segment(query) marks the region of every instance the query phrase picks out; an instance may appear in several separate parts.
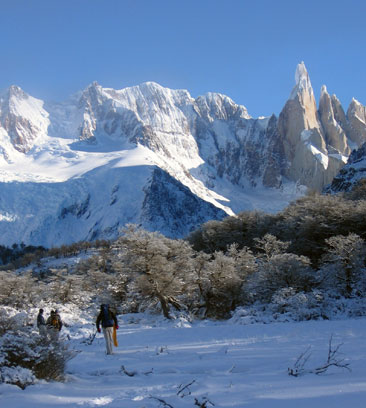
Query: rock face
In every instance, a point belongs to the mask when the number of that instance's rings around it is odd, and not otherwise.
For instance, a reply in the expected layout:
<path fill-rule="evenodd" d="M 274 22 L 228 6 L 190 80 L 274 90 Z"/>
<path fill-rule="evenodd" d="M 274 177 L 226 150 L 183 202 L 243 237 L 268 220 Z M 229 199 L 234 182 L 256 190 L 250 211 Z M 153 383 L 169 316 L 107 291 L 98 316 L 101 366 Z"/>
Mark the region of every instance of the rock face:
<path fill-rule="evenodd" d="M 366 107 L 353 98 L 349 107 L 347 111 L 347 115 L 349 122 L 349 138 L 358 146 L 365 142 L 366 138 Z"/>
<path fill-rule="evenodd" d="M 0 245 L 21 242 L 48 246 L 86 239 L 113 238 L 125 223 L 137 223 L 148 229 L 160 231 L 169 236 L 183 236 L 203 222 L 246 210 L 276 211 L 281 209 L 308 187 L 320 191 L 329 184 L 344 165 L 351 151 L 366 141 L 366 108 L 353 99 L 346 115 L 336 95 L 330 96 L 323 85 L 318 110 L 307 70 L 302 62 L 296 69 L 294 88 L 279 117 L 252 118 L 244 107 L 237 104 L 225 95 L 211 93 L 194 98 L 185 90 L 170 90 L 152 82 L 119 90 L 104 88 L 95 82 L 66 102 L 55 104 L 45 103 L 30 96 L 17 87 L 12 87 L 0 97 Z"/>
<path fill-rule="evenodd" d="M 161 169 L 158 168 L 153 171 L 149 180 L 144 188 L 145 196 L 142 206 L 141 218 L 151 226 L 153 230 L 164 231 L 169 231 L 171 236 L 184 236 L 191 232 L 190 227 L 200 225 L 210 219 L 220 219 L 227 215 L 225 212 L 195 196 L 189 189 Z"/>
<path fill-rule="evenodd" d="M 331 184 L 325 187 L 324 192 L 329 193 L 350 192 L 353 188 L 360 180 L 365 179 L 366 181 L 366 142 L 358 149 L 353 151 L 350 156 L 348 162 L 340 171 L 334 178 Z"/>
<path fill-rule="evenodd" d="M 11 86 L 8 90 L 6 95 L 0 98 L 0 134 L 1 146 L 4 156 L 8 158 L 7 150 L 11 146 L 19 152 L 23 153 L 27 153 L 31 148 L 37 139 L 47 135 L 47 129 L 49 125 L 48 113 L 43 109 L 43 102 L 28 95 L 17 86 Z"/>
<path fill-rule="evenodd" d="M 328 148 L 332 147 L 342 155 L 348 157 L 351 152 L 351 150 L 348 144 L 347 133 L 345 129 L 349 128 L 345 114 L 339 101 L 335 95 L 329 95 L 325 86 L 322 86 L 319 104 L 319 118 L 323 128 L 325 142 Z"/>
<path fill-rule="evenodd" d="M 313 91 L 304 63 L 300 63 L 297 68 L 295 76 L 296 84 L 292 91 L 290 98 L 279 116 L 278 129 L 283 141 L 286 158 L 289 164 L 285 174 L 289 179 L 298 181 L 302 184 L 319 191 L 330 182 L 344 164 L 350 151 L 347 138 L 347 120 L 338 99 L 334 96 L 330 97 L 324 85 L 322 89 L 318 112 Z"/>

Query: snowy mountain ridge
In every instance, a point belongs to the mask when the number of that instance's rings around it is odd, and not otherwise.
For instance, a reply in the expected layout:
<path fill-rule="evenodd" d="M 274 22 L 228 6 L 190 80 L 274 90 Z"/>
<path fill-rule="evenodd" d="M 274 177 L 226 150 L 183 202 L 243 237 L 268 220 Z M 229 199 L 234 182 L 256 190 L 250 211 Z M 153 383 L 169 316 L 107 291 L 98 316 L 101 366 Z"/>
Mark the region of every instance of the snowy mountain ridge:
<path fill-rule="evenodd" d="M 156 229 L 170 236 L 184 236 L 203 222 L 255 208 L 267 211 L 278 211 L 310 187 L 320 190 L 331 181 L 346 161 L 351 149 L 366 141 L 366 120 L 365 107 L 353 100 L 346 115 L 335 96 L 330 97 L 324 86 L 318 111 L 306 66 L 302 62 L 297 68 L 295 77 L 296 83 L 280 117 L 252 118 L 244 107 L 236 104 L 227 96 L 215 93 L 192 98 L 187 90 L 172 90 L 151 82 L 119 90 L 104 88 L 95 82 L 64 103 L 46 103 L 28 95 L 18 87 L 13 86 L 0 96 L 0 218 L 1 244 L 20 242 L 49 246 L 87 239 L 115 237 L 122 226 L 129 222 L 138 223 L 149 229 Z"/>

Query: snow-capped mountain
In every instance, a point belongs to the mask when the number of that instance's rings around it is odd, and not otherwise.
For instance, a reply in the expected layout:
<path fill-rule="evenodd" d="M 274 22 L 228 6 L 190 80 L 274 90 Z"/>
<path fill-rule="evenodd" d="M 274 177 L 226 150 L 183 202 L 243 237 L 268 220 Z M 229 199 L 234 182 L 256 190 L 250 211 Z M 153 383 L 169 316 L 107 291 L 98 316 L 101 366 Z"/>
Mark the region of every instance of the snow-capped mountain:
<path fill-rule="evenodd" d="M 302 62 L 297 68 L 295 78 L 296 83 L 284 108 L 279 117 L 251 118 L 245 107 L 235 104 L 228 96 L 212 93 L 193 99 L 186 90 L 170 90 L 152 82 L 120 90 L 104 88 L 94 83 L 64 103 L 45 103 L 28 95 L 18 87 L 12 86 L 0 98 L 0 245 L 21 242 L 49 246 L 86 239 L 115 237 L 122 226 L 129 222 L 141 224 L 145 228 L 158 230 L 170 236 L 184 236 L 203 222 L 255 208 L 270 211 L 278 211 L 309 187 L 320 190 L 331 181 L 346 161 L 351 149 L 366 141 L 366 108 L 353 99 L 346 115 L 335 95 L 331 97 L 323 87 L 318 111 L 306 67 Z"/>

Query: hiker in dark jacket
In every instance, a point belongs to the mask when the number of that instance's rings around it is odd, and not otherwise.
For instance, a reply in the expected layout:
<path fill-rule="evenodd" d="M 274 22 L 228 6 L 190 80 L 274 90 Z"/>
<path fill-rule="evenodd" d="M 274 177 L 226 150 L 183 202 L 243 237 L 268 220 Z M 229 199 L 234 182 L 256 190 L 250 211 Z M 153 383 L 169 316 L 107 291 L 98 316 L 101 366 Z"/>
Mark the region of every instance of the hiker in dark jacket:
<path fill-rule="evenodd" d="M 116 317 L 114 313 L 109 309 L 109 305 L 105 304 L 102 304 L 96 322 L 97 331 L 100 333 L 101 332 L 100 325 L 101 324 L 103 331 L 104 336 L 106 343 L 106 354 L 112 354 L 113 340 L 113 325 L 118 329 L 118 322 Z"/>
<path fill-rule="evenodd" d="M 44 310 L 43 309 L 39 309 L 39 312 L 37 316 L 37 326 L 39 330 L 39 334 L 43 337 L 47 337 L 47 332 L 46 323 L 45 319 L 43 315 Z"/>

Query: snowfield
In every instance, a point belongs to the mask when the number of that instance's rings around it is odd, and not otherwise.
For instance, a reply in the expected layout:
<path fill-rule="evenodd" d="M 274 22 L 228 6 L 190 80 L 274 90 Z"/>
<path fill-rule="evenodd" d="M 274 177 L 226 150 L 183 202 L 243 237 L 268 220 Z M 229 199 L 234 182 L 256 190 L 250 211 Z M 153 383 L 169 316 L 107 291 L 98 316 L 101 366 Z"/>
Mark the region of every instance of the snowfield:
<path fill-rule="evenodd" d="M 91 346 L 84 342 L 94 330 L 92 322 L 72 323 L 73 319 L 64 314 L 64 319 L 68 327 L 63 328 L 63 336 L 69 347 L 78 351 L 77 356 L 68 363 L 66 383 L 52 383 L 40 382 L 23 390 L 13 385 L 1 384 L 0 389 L 0 408 L 37 408 L 106 407 L 110 408 L 205 407 L 218 407 L 309 408 L 341 407 L 364 408 L 366 399 L 366 318 L 329 321 L 313 321 L 246 325 L 237 317 L 225 322 L 190 322 L 182 317 L 169 321 L 159 317 L 140 314 L 119 316 L 118 346 L 112 356 L 105 355 L 104 335 L 98 333 Z M 299 355 L 311 345 L 311 355 L 304 369 L 311 370 L 323 364 L 327 360 L 329 341 L 333 334 L 333 347 L 340 345 L 339 356 L 352 370 L 331 367 L 321 375 L 307 373 L 298 377 L 288 376 L 288 369 L 293 367 Z"/>

